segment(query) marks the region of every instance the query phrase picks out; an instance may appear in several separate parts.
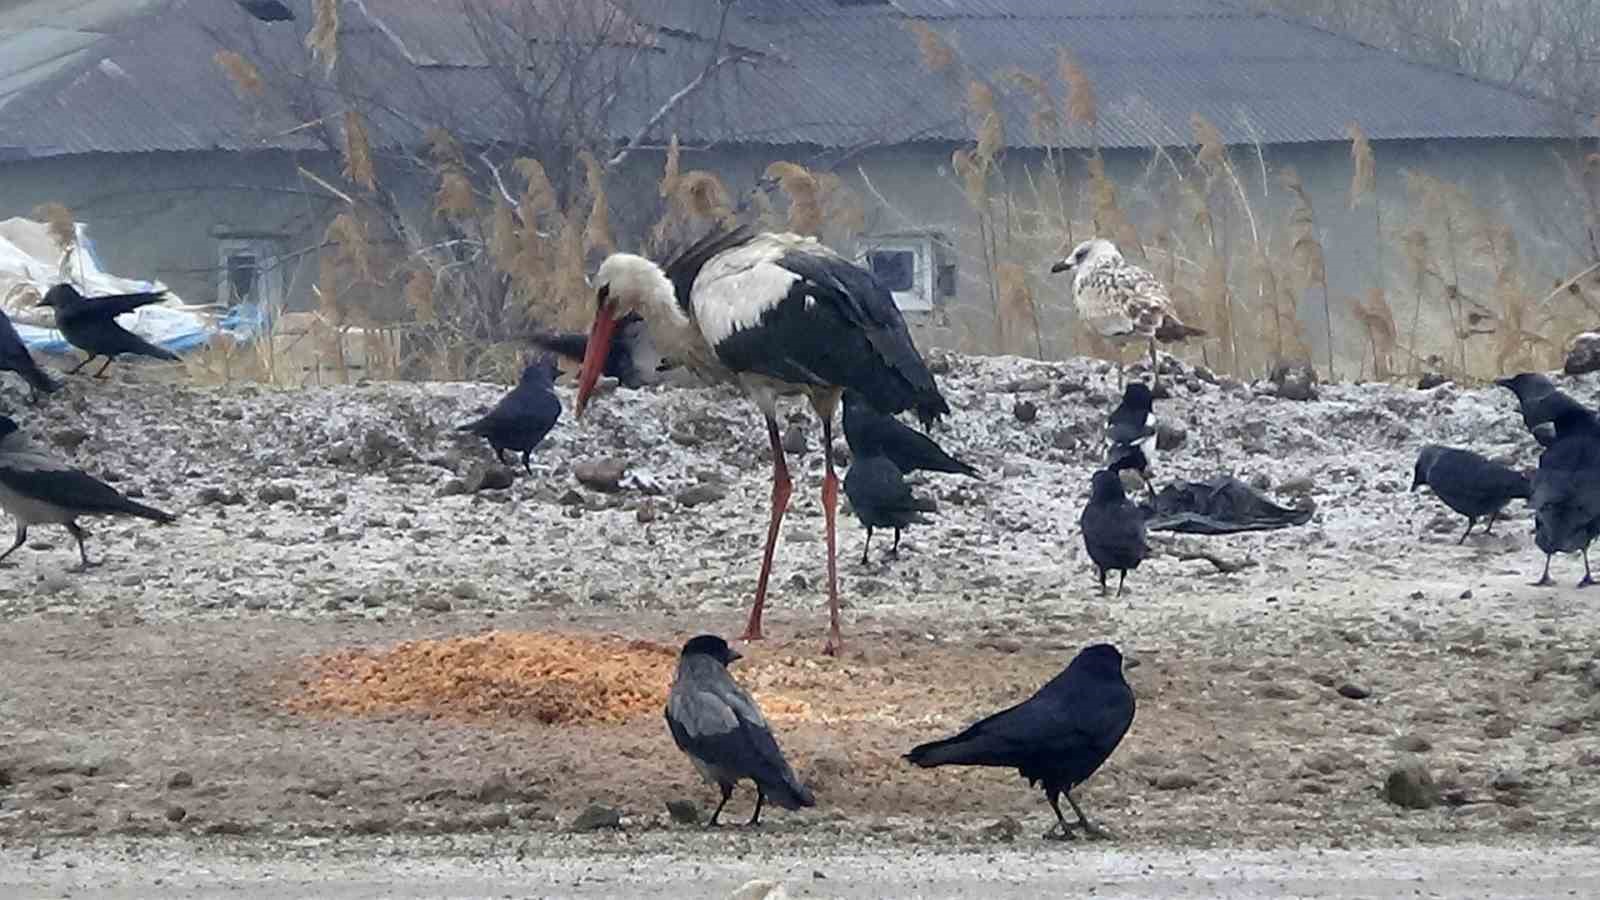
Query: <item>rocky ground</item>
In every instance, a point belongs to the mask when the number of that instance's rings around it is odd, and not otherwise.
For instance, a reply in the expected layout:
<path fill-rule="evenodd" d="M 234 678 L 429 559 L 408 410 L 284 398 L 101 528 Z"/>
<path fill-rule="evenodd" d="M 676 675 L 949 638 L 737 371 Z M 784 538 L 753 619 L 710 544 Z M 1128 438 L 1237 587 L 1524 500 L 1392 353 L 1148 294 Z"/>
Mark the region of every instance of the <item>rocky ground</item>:
<path fill-rule="evenodd" d="M 1117 376 L 1106 364 L 935 356 L 954 414 L 937 439 L 984 471 L 984 478 L 926 477 L 916 490 L 938 500 L 937 523 L 908 532 L 899 556 L 860 563 L 861 529 L 843 517 L 840 553 L 849 653 L 825 659 L 819 429 L 797 408 L 786 441 L 798 483 L 776 562 L 767 643 L 749 648 L 737 676 L 796 705 L 774 725 L 820 802 L 817 811 L 772 814 L 761 833 L 725 833 L 736 848 L 824 855 L 844 847 L 913 847 L 917 853 L 1013 843 L 1040 849 L 1049 809 L 1013 775 L 907 771 L 897 755 L 910 745 L 1026 695 L 1086 642 L 1110 639 L 1127 652 L 1141 711 L 1118 755 L 1083 791 L 1084 805 L 1130 848 L 1375 848 L 1416 844 L 1592 844 L 1600 827 L 1600 595 L 1573 589 L 1582 563 L 1557 559 L 1558 588 L 1529 588 L 1542 563 L 1520 502 L 1492 534 L 1455 543 L 1464 524 L 1425 492 L 1409 493 L 1412 461 L 1423 442 L 1459 444 L 1531 469 L 1537 457 L 1508 392 L 1495 388 L 1323 385 L 1311 401 L 1187 371 L 1156 410 L 1169 427 L 1157 482 L 1229 472 L 1318 511 L 1303 528 L 1216 538 L 1167 538 L 1120 598 L 1100 598 L 1076 526 Z M 503 388 L 464 384 L 377 384 L 281 391 L 249 386 L 187 388 L 130 366 L 117 381 L 79 379 L 44 408 L 26 408 L 12 387 L 0 399 L 33 435 L 96 474 L 182 517 L 168 528 L 130 521 L 91 522 L 90 553 L 106 564 L 82 574 L 65 531 L 38 527 L 0 580 L 0 841 L 11 847 L 127 835 L 283 841 L 353 834 L 499 833 L 537 854 L 579 825 L 603 828 L 605 853 L 674 840 L 667 800 L 710 801 L 653 713 L 620 724 L 553 727 L 526 721 L 303 715 L 291 703 L 326 652 L 502 629 L 615 634 L 670 646 L 701 630 L 737 635 L 756 580 L 771 465 L 754 409 L 724 390 L 664 388 L 603 394 L 582 423 L 566 417 L 536 455 L 533 477 L 494 468 L 484 447 L 451 429 L 489 406 Z M 1596 400 L 1594 375 L 1563 381 L 1585 403 Z M 1247 566 L 1222 574 L 1195 549 Z"/>

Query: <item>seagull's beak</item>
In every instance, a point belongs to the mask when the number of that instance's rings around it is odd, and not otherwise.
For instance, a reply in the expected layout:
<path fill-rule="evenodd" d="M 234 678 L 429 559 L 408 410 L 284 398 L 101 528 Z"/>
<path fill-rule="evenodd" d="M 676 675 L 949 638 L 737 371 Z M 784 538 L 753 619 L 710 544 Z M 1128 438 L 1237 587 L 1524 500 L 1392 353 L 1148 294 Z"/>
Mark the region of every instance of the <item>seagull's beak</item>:
<path fill-rule="evenodd" d="M 575 412 L 576 417 L 582 418 L 589 397 L 604 367 L 617 324 L 617 320 L 608 303 L 600 302 L 586 345 L 584 358 L 580 367 Z"/>
<path fill-rule="evenodd" d="M 1069 271 L 1073 268 L 1072 262 L 1067 259 L 1062 259 L 1051 266 L 1050 273 L 1059 273 Z"/>

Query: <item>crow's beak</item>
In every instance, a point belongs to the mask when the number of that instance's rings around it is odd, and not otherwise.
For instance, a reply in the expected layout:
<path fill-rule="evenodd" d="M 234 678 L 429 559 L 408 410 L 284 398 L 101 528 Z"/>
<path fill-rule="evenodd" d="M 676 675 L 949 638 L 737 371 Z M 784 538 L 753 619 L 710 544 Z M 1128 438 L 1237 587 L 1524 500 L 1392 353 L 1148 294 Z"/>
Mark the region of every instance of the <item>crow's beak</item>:
<path fill-rule="evenodd" d="M 1512 379 L 1508 377 L 1504 377 L 1500 378 L 1496 378 L 1494 383 L 1499 386 L 1509 389 L 1513 389 Z"/>
<path fill-rule="evenodd" d="M 729 648 L 729 653 L 728 664 L 743 658 L 743 656 L 736 650 Z"/>
<path fill-rule="evenodd" d="M 604 366 L 618 321 L 607 303 L 602 302 L 598 308 L 585 349 L 585 355 L 580 368 L 575 413 L 578 418 L 582 417 L 589 398 Z"/>
<path fill-rule="evenodd" d="M 1069 271 L 1073 268 L 1073 264 L 1068 259 L 1064 259 L 1053 264 L 1050 270 L 1051 274 Z"/>

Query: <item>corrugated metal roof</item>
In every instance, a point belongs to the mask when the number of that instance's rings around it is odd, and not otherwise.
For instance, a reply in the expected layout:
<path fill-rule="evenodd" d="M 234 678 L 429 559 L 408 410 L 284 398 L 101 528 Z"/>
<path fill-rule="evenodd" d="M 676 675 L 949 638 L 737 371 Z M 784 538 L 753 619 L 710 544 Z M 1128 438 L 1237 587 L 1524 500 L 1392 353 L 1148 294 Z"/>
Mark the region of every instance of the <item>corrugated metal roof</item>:
<path fill-rule="evenodd" d="M 618 137 L 630 136 L 705 65 L 718 34 L 750 57 L 725 69 L 663 122 L 655 139 L 676 132 L 687 142 L 793 144 L 850 147 L 869 142 L 970 141 L 963 78 L 980 77 L 994 84 L 1011 146 L 1036 144 L 1029 123 L 1034 100 L 1003 76 L 1017 68 L 1041 77 L 1058 104 L 1066 92 L 1057 70 L 1057 50 L 1067 50 L 1095 85 L 1099 124 L 1047 136 L 1054 145 L 1123 147 L 1189 143 L 1196 113 L 1218 127 L 1229 143 L 1339 141 L 1354 120 L 1374 139 L 1567 137 L 1571 128 L 1554 107 L 1514 91 L 1428 66 L 1283 18 L 1254 14 L 1214 0 L 897 0 L 882 4 L 841 5 L 835 0 L 741 0 L 724 22 L 722 4 L 698 0 L 635 0 L 629 7 L 649 37 L 612 39 L 595 57 L 604 64 L 629 67 L 628 90 L 615 97 L 609 123 Z M 136 16 L 110 35 L 87 42 L 77 30 L 53 52 L 47 32 L 22 29 L 36 67 L 0 66 L 0 82 L 21 85 L 8 97 L 0 96 L 0 159 L 96 152 L 318 147 L 313 122 L 285 96 L 246 97 L 220 72 L 212 56 L 224 46 L 241 51 L 269 74 L 289 71 L 310 85 L 321 78 L 301 44 L 309 21 L 308 0 L 290 0 L 299 21 L 267 24 L 220 0 L 175 0 L 170 14 Z M 370 0 L 342 6 L 341 75 L 363 95 L 375 142 L 410 145 L 433 125 L 445 125 L 464 139 L 484 142 L 526 140 L 531 123 L 485 47 L 529 47 L 483 40 L 487 25 L 427 0 Z M 929 73 L 908 27 L 914 14 L 955 48 L 961 75 Z M 0 12 L 0 52 L 10 22 Z"/>

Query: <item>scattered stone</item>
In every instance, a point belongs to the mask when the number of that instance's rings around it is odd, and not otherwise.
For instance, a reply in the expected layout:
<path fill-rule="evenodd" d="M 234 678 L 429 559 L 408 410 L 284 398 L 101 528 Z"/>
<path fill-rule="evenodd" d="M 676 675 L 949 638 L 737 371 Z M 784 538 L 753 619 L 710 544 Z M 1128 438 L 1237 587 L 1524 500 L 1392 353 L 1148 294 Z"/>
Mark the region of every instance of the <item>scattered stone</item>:
<path fill-rule="evenodd" d="M 454 598 L 465 601 L 477 601 L 480 597 L 480 591 L 478 587 L 475 583 L 468 581 L 460 581 L 451 587 L 451 594 Z"/>
<path fill-rule="evenodd" d="M 57 446 L 69 452 L 75 452 L 81 444 L 87 441 L 90 436 L 88 432 L 79 428 L 68 427 L 53 430 L 50 435 L 51 442 Z"/>
<path fill-rule="evenodd" d="M 1449 383 L 1450 379 L 1442 374 L 1435 372 L 1429 372 L 1422 375 L 1419 379 L 1417 386 L 1417 390 L 1430 390 L 1445 384 Z"/>
<path fill-rule="evenodd" d="M 1498 714 L 1485 723 L 1484 734 L 1490 739 L 1503 739 L 1508 737 L 1515 731 L 1515 723 L 1510 717 Z"/>
<path fill-rule="evenodd" d="M 1404 752 L 1413 753 L 1425 753 L 1432 749 L 1432 742 L 1424 736 L 1412 734 L 1399 736 L 1394 743 L 1395 748 Z"/>
<path fill-rule="evenodd" d="M 285 483 L 264 485 L 259 490 L 257 496 L 258 501 L 265 504 L 271 504 L 279 502 L 291 502 L 297 499 L 297 490 L 293 485 Z"/>
<path fill-rule="evenodd" d="M 1183 425 L 1162 421 L 1158 421 L 1156 441 L 1158 450 L 1163 451 L 1175 450 L 1183 446 L 1187 440 L 1187 430 Z"/>
<path fill-rule="evenodd" d="M 568 489 L 560 498 L 558 502 L 560 506 L 569 507 L 581 507 L 585 505 L 585 501 L 583 495 L 573 489 Z"/>
<path fill-rule="evenodd" d="M 177 805 L 172 805 L 167 807 L 164 813 L 164 817 L 169 821 L 175 823 L 182 823 L 187 817 L 187 811 L 184 807 Z"/>
<path fill-rule="evenodd" d="M 1301 692 L 1287 685 L 1277 682 L 1273 682 L 1264 685 L 1257 693 L 1264 698 L 1278 700 L 1296 700 L 1301 698 Z"/>
<path fill-rule="evenodd" d="M 1051 442 L 1055 449 L 1067 451 L 1076 449 L 1079 444 L 1079 440 L 1071 430 L 1066 428 L 1058 428 L 1052 434 Z"/>
<path fill-rule="evenodd" d="M 1401 763 L 1391 770 L 1385 781 L 1385 797 L 1391 804 L 1408 809 L 1424 810 L 1437 806 L 1441 800 L 1441 790 L 1424 764 L 1419 760 L 1410 760 Z"/>
<path fill-rule="evenodd" d="M 485 490 L 502 490 L 511 487 L 514 482 L 514 475 L 509 467 L 497 463 L 493 464 L 476 463 L 464 480 L 464 487 L 467 493 L 474 493 Z"/>
<path fill-rule="evenodd" d="M 449 613 L 453 607 L 451 601 L 443 597 L 435 596 L 420 598 L 416 603 L 416 608 L 420 610 L 438 613 Z"/>
<path fill-rule="evenodd" d="M 598 804 L 592 804 L 576 816 L 570 826 L 570 830 L 576 832 L 585 832 L 606 829 L 616 829 L 621 827 L 621 815 L 619 811 L 613 808 Z"/>
<path fill-rule="evenodd" d="M 1366 699 L 1371 696 L 1371 691 L 1364 687 L 1350 682 L 1344 682 L 1337 688 L 1337 692 L 1343 697 L 1354 700 L 1359 700 Z"/>
<path fill-rule="evenodd" d="M 678 824 L 689 825 L 698 825 L 700 821 L 700 809 L 694 801 L 683 799 L 666 801 L 666 808 L 672 821 Z"/>
<path fill-rule="evenodd" d="M 168 789 L 175 790 L 185 789 L 193 787 L 194 781 L 193 775 L 186 771 L 181 770 L 172 774 L 167 781 L 167 785 Z"/>
<path fill-rule="evenodd" d="M 989 824 L 982 829 L 982 833 L 989 838 L 1006 842 L 1014 841 L 1024 831 L 1021 823 L 1013 817 L 1005 816 Z"/>
<path fill-rule="evenodd" d="M 782 446 L 785 453 L 798 455 L 807 452 L 807 436 L 804 427 L 799 424 L 789 424 L 782 437 Z"/>
<path fill-rule="evenodd" d="M 1275 387 L 1277 396 L 1285 400 L 1298 401 L 1307 401 L 1316 400 L 1318 396 L 1317 390 L 1318 378 L 1316 371 L 1310 364 L 1303 363 L 1280 363 L 1272 370 L 1269 379 Z"/>
<path fill-rule="evenodd" d="M 685 507 L 692 508 L 704 504 L 717 502 L 725 498 L 727 491 L 719 485 L 711 483 L 702 483 L 681 491 L 676 498 L 678 503 Z"/>
<path fill-rule="evenodd" d="M 239 491 L 227 490 L 213 486 L 201 488 L 197 495 L 198 502 L 203 505 L 220 505 L 227 506 L 244 504 L 244 497 Z"/>
<path fill-rule="evenodd" d="M 579 482 L 590 489 L 606 493 L 614 493 L 620 490 L 620 483 L 626 472 L 626 462 L 614 459 L 604 459 L 596 461 L 583 461 L 572 465 L 572 473 Z"/>
<path fill-rule="evenodd" d="M 1507 792 L 1524 790 L 1528 785 L 1526 777 L 1519 771 L 1508 769 L 1502 769 L 1495 774 L 1489 783 L 1494 790 Z"/>
<path fill-rule="evenodd" d="M 654 505 L 651 501 L 646 500 L 636 509 L 635 514 L 636 521 L 641 524 L 647 524 L 655 521 L 657 517 L 657 513 Z"/>
<path fill-rule="evenodd" d="M 450 478 L 443 483 L 438 492 L 438 496 L 443 497 L 463 495 L 469 492 L 465 480 L 458 478 Z"/>
<path fill-rule="evenodd" d="M 1012 393 L 1025 393 L 1046 391 L 1049 386 L 1049 380 L 1042 375 L 1031 375 L 1016 380 L 1006 385 L 1005 389 Z"/>
<path fill-rule="evenodd" d="M 497 830 L 510 827 L 512 821 L 510 812 L 503 810 L 498 810 L 485 813 L 475 818 L 472 823 L 475 828 L 482 830 Z"/>
<path fill-rule="evenodd" d="M 1038 408 L 1036 404 L 1031 401 L 1021 400 L 1016 403 L 1013 408 L 1013 414 L 1018 421 L 1025 424 L 1034 422 L 1038 414 Z"/>
<path fill-rule="evenodd" d="M 1277 488 L 1278 493 L 1291 496 L 1308 496 L 1315 491 L 1315 481 L 1310 476 L 1294 476 L 1283 481 Z"/>
<path fill-rule="evenodd" d="M 1600 370 L 1600 332 L 1586 332 L 1575 336 L 1566 358 L 1563 371 L 1569 375 L 1578 375 Z"/>

